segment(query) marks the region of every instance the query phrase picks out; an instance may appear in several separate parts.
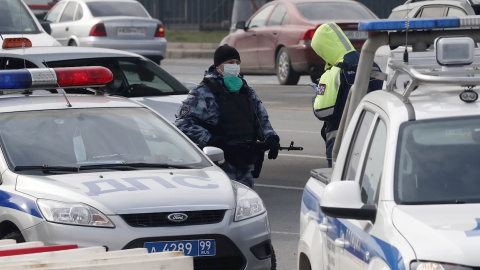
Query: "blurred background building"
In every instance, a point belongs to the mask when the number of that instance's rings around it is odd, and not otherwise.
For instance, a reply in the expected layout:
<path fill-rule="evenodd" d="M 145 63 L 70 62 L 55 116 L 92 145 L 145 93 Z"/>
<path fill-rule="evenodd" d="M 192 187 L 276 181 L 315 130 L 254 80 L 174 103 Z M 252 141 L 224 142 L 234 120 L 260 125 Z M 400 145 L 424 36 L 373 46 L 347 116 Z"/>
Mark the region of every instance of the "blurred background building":
<path fill-rule="evenodd" d="M 204 30 L 230 30 L 236 21 L 245 21 L 260 7 L 269 0 L 174 0 L 137 0 L 143 4 L 153 17 L 160 19 L 164 24 L 167 29 Z M 387 18 L 393 8 L 404 3 L 406 0 L 396 0 L 382 1 L 380 5 L 378 0 L 357 0 L 370 8 L 379 18 Z"/>

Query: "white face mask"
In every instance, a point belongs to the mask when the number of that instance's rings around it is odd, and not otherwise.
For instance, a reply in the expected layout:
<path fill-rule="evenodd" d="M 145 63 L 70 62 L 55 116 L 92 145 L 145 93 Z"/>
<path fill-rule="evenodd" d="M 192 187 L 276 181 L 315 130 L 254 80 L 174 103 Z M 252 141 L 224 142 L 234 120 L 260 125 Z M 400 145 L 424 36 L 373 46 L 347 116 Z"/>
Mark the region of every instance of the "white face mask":
<path fill-rule="evenodd" d="M 223 64 L 224 68 L 223 74 L 222 72 L 223 77 L 237 77 L 240 73 L 240 66 L 236 64 Z"/>

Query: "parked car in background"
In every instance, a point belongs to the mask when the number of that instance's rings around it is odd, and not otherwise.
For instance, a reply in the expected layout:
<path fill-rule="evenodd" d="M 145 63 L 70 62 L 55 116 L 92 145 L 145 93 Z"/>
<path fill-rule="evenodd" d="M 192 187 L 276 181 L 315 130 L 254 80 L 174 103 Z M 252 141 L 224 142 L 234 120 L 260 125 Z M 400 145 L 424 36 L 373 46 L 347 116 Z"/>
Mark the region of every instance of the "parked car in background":
<path fill-rule="evenodd" d="M 60 0 L 23 0 L 32 11 L 39 20 L 43 20 L 44 17 L 48 11 L 52 8 L 55 3 L 59 1 Z"/>
<path fill-rule="evenodd" d="M 144 56 L 159 64 L 165 58 L 167 42 L 163 25 L 161 21 L 151 17 L 147 10 L 137 0 L 61 0 L 45 15 L 45 20 L 49 22 L 52 30 L 51 35 L 63 45 L 70 46 L 99 47 L 130 51 Z"/>
<path fill-rule="evenodd" d="M 31 42 L 33 46 L 58 46 L 60 45 L 53 37 L 49 35 L 50 27 L 49 23 L 45 22 L 40 23 L 39 21 L 25 3 L 21 0 L 2 0 L 0 7 L 0 32 L 2 39 L 22 36 L 28 38 Z"/>
<path fill-rule="evenodd" d="M 127 97 L 138 101 L 150 107 L 167 118 L 170 122 L 174 122 L 176 113 L 182 102 L 186 97 L 189 90 L 181 83 L 158 65 L 140 55 L 124 51 L 101 48 L 60 46 L 62 47 L 44 47 L 10 48 L 0 50 L 0 70 L 9 69 L 57 67 L 102 66 L 109 68 L 114 75 L 114 79 L 106 85 L 105 89 L 91 88 L 82 88 L 68 89 L 69 92 L 94 94 L 95 89 L 105 91 L 109 94 Z"/>
<path fill-rule="evenodd" d="M 297 84 L 301 75 L 309 75 L 313 81 L 319 78 L 323 72 L 325 63 L 313 50 L 310 45 L 314 33 L 317 27 L 323 23 L 334 21 L 341 27 L 356 49 L 360 50 L 367 37 L 367 33 L 357 30 L 358 20 L 379 19 L 376 15 L 364 5 L 352 0 L 278 0 L 265 3 L 247 22 L 241 21 L 237 22 L 235 32 L 229 34 L 221 41 L 221 45 L 227 44 L 236 48 L 240 52 L 241 60 L 241 74 L 251 74 L 276 75 L 281 85 L 293 85 Z"/>
<path fill-rule="evenodd" d="M 416 18 L 428 18 L 451 17 L 463 17 L 469 15 L 476 15 L 480 14 L 480 0 L 408 0 L 404 4 L 394 8 L 388 18 L 391 19 Z"/>

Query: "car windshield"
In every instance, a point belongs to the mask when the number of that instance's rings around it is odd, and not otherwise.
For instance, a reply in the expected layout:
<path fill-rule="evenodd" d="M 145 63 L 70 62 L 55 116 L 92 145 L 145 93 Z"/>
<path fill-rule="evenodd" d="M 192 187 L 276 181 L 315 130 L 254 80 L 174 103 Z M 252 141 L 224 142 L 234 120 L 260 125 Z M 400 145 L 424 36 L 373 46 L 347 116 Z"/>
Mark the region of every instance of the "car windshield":
<path fill-rule="evenodd" d="M 298 9 L 306 19 L 311 21 L 322 20 L 336 20 L 340 19 L 357 20 L 373 19 L 377 19 L 375 16 L 361 5 L 359 4 L 351 4 L 331 2 L 310 2 L 308 3 L 300 3 L 296 5 Z"/>
<path fill-rule="evenodd" d="M 0 17 L 0 34 L 30 34 L 41 33 L 31 15 L 25 7 L 20 0 L 9 0 L 7 1 L 2 1 L 2 5 L 0 5 L 0 14 L 2 14 Z"/>
<path fill-rule="evenodd" d="M 108 68 L 112 71 L 114 78 L 111 82 L 106 85 L 105 89 L 107 93 L 129 97 L 161 96 L 166 95 L 181 95 L 188 94 L 188 90 L 185 86 L 155 63 L 145 59 L 139 58 L 118 58 L 95 58 L 73 59 L 47 62 L 47 65 L 52 68 L 57 67 L 92 66 L 103 66 Z M 66 89 L 67 93 L 70 90 Z"/>
<path fill-rule="evenodd" d="M 473 203 L 480 203 L 480 171 L 477 166 L 480 159 L 480 117 L 473 118 L 454 118 L 438 120 L 420 121 L 409 122 L 402 125 L 397 150 L 395 177 L 395 199 L 398 203 L 409 204 Z"/>
<path fill-rule="evenodd" d="M 103 2 L 100 1 L 96 2 L 87 2 L 87 5 L 91 12 L 94 17 L 111 16 L 129 16 L 142 17 L 149 18 L 149 14 L 143 9 L 140 3 L 136 2 L 123 2 L 107 1 Z"/>
<path fill-rule="evenodd" d="M 7 113 L 0 114 L 0 131 L 1 145 L 9 163 L 11 169 L 20 173 L 60 173 L 66 171 L 81 171 L 86 168 L 91 169 L 125 169 L 148 168 L 156 169 L 161 168 L 201 168 L 210 166 L 209 161 L 200 154 L 199 150 L 170 125 L 148 109 L 142 108 L 90 108 L 86 109 L 53 110 Z M 81 97 L 72 97 L 72 102 L 81 102 Z"/>

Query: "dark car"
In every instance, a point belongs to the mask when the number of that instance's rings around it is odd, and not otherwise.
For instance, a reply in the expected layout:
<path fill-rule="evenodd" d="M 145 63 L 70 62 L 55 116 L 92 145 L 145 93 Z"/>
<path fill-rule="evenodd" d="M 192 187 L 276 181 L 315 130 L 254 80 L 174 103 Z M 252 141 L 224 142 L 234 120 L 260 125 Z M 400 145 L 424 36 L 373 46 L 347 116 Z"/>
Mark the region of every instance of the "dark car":
<path fill-rule="evenodd" d="M 388 18 L 391 19 L 418 18 L 427 18 L 450 17 L 463 17 L 469 15 L 480 15 L 480 0 L 407 0 L 404 4 L 394 8 Z"/>
<path fill-rule="evenodd" d="M 227 44 L 236 48 L 239 52 L 242 60 L 241 69 L 241 74 L 251 74 L 276 75 L 281 85 L 296 85 L 301 75 L 310 75 L 313 82 L 323 74 L 325 62 L 313 51 L 310 45 L 314 33 L 318 26 L 327 22 L 335 22 L 341 27 L 356 49 L 360 50 L 367 37 L 367 32 L 357 31 L 358 21 L 363 20 L 379 19 L 372 11 L 362 4 L 352 0 L 278 0 L 269 2 L 260 8 L 247 22 L 239 21 L 236 25 L 237 30 L 227 36 L 221 41 L 221 45 Z"/>

